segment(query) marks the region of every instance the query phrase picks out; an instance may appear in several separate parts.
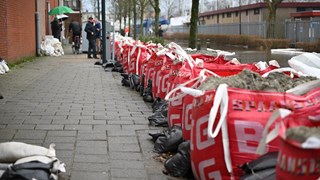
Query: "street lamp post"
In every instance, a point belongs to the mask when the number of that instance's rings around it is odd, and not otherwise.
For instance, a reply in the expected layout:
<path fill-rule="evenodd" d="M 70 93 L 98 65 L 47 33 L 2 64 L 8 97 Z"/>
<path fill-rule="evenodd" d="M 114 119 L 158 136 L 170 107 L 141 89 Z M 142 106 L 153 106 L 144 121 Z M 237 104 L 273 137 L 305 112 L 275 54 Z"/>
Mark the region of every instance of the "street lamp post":
<path fill-rule="evenodd" d="M 115 24 L 116 14 L 115 1 L 114 4 L 114 11 L 113 26 L 113 38 L 112 42 L 113 40 L 112 45 L 112 61 L 114 64 L 115 58 Z"/>
<path fill-rule="evenodd" d="M 102 40 L 103 38 L 102 47 L 103 45 L 102 50 L 103 50 L 102 53 L 102 62 L 103 64 L 107 63 L 106 54 L 106 26 L 105 11 L 105 0 L 102 0 Z"/>
<path fill-rule="evenodd" d="M 241 35 L 242 34 L 241 25 L 241 0 L 239 0 L 239 34 Z"/>

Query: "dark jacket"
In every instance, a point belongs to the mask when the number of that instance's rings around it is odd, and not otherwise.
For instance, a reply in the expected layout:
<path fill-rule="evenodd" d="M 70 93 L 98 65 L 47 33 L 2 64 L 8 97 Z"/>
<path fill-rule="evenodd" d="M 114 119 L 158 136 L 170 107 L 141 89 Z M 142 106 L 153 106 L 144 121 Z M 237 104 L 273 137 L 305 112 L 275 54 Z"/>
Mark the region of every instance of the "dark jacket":
<path fill-rule="evenodd" d="M 81 35 L 82 28 L 80 24 L 78 24 L 80 23 L 76 21 L 72 21 L 69 26 L 69 32 L 71 32 L 72 30 L 73 34 L 80 35 Z"/>
<path fill-rule="evenodd" d="M 85 32 L 87 32 L 87 39 L 95 39 L 96 33 L 95 28 L 93 24 L 94 23 L 88 22 L 87 23 L 85 27 Z"/>
<path fill-rule="evenodd" d="M 101 29 L 102 31 L 101 27 L 101 23 L 99 22 L 95 24 L 96 34 L 96 38 L 101 38 Z"/>
<path fill-rule="evenodd" d="M 62 24 L 60 23 L 59 22 L 57 19 L 55 19 L 51 22 L 51 26 L 52 34 L 54 37 L 60 37 L 62 29 Z"/>

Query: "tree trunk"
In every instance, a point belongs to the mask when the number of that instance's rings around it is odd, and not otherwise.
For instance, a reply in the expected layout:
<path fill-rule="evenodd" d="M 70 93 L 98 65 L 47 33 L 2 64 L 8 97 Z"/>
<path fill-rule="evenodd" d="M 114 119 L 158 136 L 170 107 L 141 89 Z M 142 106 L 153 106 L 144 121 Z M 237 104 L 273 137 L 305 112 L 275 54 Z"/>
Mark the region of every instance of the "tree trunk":
<path fill-rule="evenodd" d="M 275 29 L 276 17 L 276 13 L 278 5 L 284 0 L 264 0 L 264 1 L 266 4 L 269 12 L 268 19 L 267 34 L 267 38 L 274 38 L 275 36 Z"/>
<path fill-rule="evenodd" d="M 133 22 L 134 20 L 133 25 L 133 38 L 136 39 L 137 39 L 137 15 L 136 4 L 136 0 L 133 0 Z"/>
<path fill-rule="evenodd" d="M 143 26 L 144 21 L 143 23 L 144 13 L 144 9 L 143 5 L 141 5 L 140 10 L 140 28 L 139 35 L 142 36 L 143 36 L 144 32 L 143 34 L 144 29 Z"/>
<path fill-rule="evenodd" d="M 131 7 L 132 3 L 132 0 L 129 0 L 128 15 L 129 17 L 128 22 L 129 20 L 128 25 L 128 29 L 129 27 L 128 32 L 128 36 L 130 36 L 131 31 L 130 33 L 131 29 L 131 15 L 132 5 Z"/>
<path fill-rule="evenodd" d="M 155 30 L 155 35 L 158 35 L 159 33 L 159 24 L 160 10 L 161 12 L 159 5 L 159 0 L 149 0 L 149 1 L 155 12 L 155 20 L 154 24 Z"/>
<path fill-rule="evenodd" d="M 197 24 L 198 18 L 199 4 L 199 0 L 192 0 L 191 18 L 190 23 L 190 27 L 189 42 L 189 46 L 190 48 L 194 48 L 196 47 L 197 33 Z"/>

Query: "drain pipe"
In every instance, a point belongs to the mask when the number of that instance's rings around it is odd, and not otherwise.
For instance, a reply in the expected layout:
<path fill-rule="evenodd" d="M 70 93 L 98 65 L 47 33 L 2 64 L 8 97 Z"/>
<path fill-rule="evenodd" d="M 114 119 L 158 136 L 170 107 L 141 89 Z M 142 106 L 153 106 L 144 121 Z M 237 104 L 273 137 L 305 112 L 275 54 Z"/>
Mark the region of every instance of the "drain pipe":
<path fill-rule="evenodd" d="M 35 12 L 36 30 L 36 55 L 39 56 L 40 56 L 40 17 L 38 12 Z"/>

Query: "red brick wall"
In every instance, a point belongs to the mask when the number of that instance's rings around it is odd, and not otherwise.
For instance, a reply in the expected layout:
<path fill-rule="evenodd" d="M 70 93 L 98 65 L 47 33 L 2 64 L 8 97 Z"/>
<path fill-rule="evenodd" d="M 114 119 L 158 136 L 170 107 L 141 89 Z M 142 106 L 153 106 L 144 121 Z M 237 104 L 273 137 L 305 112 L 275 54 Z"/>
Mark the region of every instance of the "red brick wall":
<path fill-rule="evenodd" d="M 6 20 L 7 13 L 6 2 L 9 0 L 1 0 L 0 3 L 0 24 L 3 26 L 0 29 L 0 57 L 7 59 L 8 55 L 8 48 L 7 43 L 8 45 L 7 32 L 7 18 Z"/>
<path fill-rule="evenodd" d="M 46 6 L 47 6 L 47 5 L 46 1 L 42 0 L 38 0 L 37 3 L 37 12 L 39 13 L 40 21 L 40 40 L 42 40 L 47 33 L 46 30 L 47 28 L 45 27 L 49 25 L 47 23 L 48 21 L 48 17 L 47 13 L 48 14 Z"/>
<path fill-rule="evenodd" d="M 10 0 L 1 0 L 0 7 L 1 16 L 0 23 L 3 25 L 0 31 L 5 31 L 0 33 L 3 40 L 0 41 L 0 56 L 4 56 L 7 61 L 11 63 L 15 62 L 21 58 L 30 56 L 34 56 L 36 51 L 35 48 L 35 0 L 18 0 L 14 1 Z"/>

